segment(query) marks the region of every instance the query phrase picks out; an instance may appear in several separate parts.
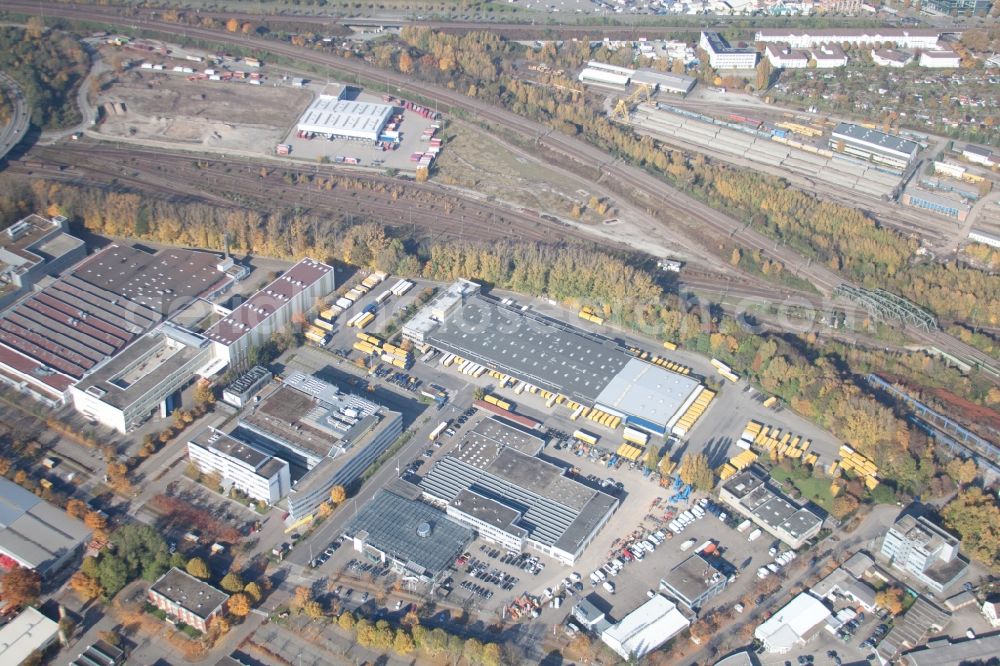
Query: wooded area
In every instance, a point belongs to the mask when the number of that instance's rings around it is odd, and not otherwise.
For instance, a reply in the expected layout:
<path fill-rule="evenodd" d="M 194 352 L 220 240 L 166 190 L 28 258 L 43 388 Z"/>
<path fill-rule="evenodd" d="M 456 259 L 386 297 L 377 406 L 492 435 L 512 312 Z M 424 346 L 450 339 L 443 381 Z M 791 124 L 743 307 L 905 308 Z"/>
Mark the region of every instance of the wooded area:
<path fill-rule="evenodd" d="M 49 129 L 68 126 L 80 122 L 81 118 L 75 99 L 76 90 L 90 69 L 90 58 L 78 40 L 69 34 L 53 30 L 45 31 L 39 21 L 29 22 L 28 28 L 0 27 L 0 68 L 18 81 L 22 88 L 31 113 L 31 123 L 43 129 Z"/>

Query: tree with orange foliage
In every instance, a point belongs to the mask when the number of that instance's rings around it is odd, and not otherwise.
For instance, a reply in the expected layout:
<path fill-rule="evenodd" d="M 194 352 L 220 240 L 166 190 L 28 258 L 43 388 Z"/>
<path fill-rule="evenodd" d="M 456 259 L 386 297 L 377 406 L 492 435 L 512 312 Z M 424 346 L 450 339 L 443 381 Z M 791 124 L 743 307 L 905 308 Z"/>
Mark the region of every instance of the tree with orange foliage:
<path fill-rule="evenodd" d="M 234 18 L 230 18 L 226 23 L 226 27 L 227 31 L 235 33 L 240 27 L 240 22 Z"/>
<path fill-rule="evenodd" d="M 227 607 L 230 614 L 236 617 L 246 617 L 250 612 L 250 604 L 248 596 L 244 593 L 240 592 L 232 595 L 229 599 Z"/>
<path fill-rule="evenodd" d="M 87 512 L 87 505 L 81 500 L 73 498 L 73 499 L 68 500 L 65 509 L 67 514 L 76 519 L 83 519 Z"/>
<path fill-rule="evenodd" d="M 94 578 L 82 571 L 77 571 L 69 580 L 70 587 L 73 591 L 82 601 L 87 602 L 102 595 L 103 589 L 98 581 Z"/>
<path fill-rule="evenodd" d="M 41 591 L 41 576 L 34 570 L 16 565 L 0 576 L 0 594 L 8 605 L 15 608 L 36 601 Z"/>

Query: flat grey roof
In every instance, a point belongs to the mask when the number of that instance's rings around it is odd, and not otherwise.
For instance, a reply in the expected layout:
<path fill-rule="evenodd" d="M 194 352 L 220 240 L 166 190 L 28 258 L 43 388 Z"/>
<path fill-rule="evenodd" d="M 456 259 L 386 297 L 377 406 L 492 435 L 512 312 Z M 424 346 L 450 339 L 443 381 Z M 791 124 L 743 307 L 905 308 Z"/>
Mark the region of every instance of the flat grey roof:
<path fill-rule="evenodd" d="M 577 401 L 593 403 L 615 375 L 622 370 L 632 357 L 610 340 L 536 314 L 509 307 L 477 294 L 469 297 L 438 326 L 425 337 L 433 346 L 512 376 L 549 391 L 559 393 Z"/>
<path fill-rule="evenodd" d="M 252 468 L 256 469 L 272 458 L 270 454 L 212 427 L 207 427 L 194 436 L 190 441 L 203 448 L 214 450 L 222 454 L 240 461 Z"/>
<path fill-rule="evenodd" d="M 196 335 L 199 346 L 180 345 L 169 341 L 167 336 L 159 329 L 138 339 L 77 384 L 76 389 L 93 395 L 109 405 L 123 410 L 141 398 L 175 372 L 190 362 L 207 348 L 208 341 Z"/>
<path fill-rule="evenodd" d="M 780 529 L 797 539 L 823 522 L 819 517 L 807 509 L 794 505 L 783 495 L 769 486 L 766 478 L 752 467 L 735 475 L 724 484 L 725 490 L 735 496 L 743 507 L 762 523 L 776 529 Z"/>
<path fill-rule="evenodd" d="M 235 393 L 240 394 L 244 393 L 250 389 L 258 382 L 271 374 L 267 368 L 258 365 L 252 368 L 232 382 L 226 389 Z"/>
<path fill-rule="evenodd" d="M 717 53 L 742 54 L 757 53 L 756 49 L 749 47 L 732 47 L 722 35 L 716 32 L 704 31 L 703 34 L 714 52 Z"/>
<path fill-rule="evenodd" d="M 635 83 L 646 85 L 655 85 L 669 90 L 676 91 L 689 92 L 695 85 L 697 81 L 694 77 L 666 72 L 660 72 L 650 69 L 643 68 L 638 70 L 631 76 L 631 80 Z"/>
<path fill-rule="evenodd" d="M 597 404 L 628 415 L 634 415 L 665 427 L 671 421 L 694 391 L 698 388 L 699 382 L 691 377 L 672 372 L 636 358 L 631 358 L 622 370 L 614 376 L 597 398 Z"/>
<path fill-rule="evenodd" d="M 321 133 L 339 134 L 376 133 L 380 131 L 393 112 L 393 105 L 343 100 L 331 95 L 319 95 L 303 113 L 298 122 L 299 129 Z"/>
<path fill-rule="evenodd" d="M 221 256 L 208 252 L 171 248 L 152 253 L 128 246 L 111 245 L 77 267 L 72 273 L 80 279 L 146 306 L 162 314 L 168 314 L 178 305 L 185 305 L 192 299 L 212 291 L 231 279 L 217 269 Z"/>
<path fill-rule="evenodd" d="M 710 560 L 705 558 L 699 553 L 695 553 L 682 561 L 669 571 L 664 580 L 672 590 L 681 595 L 682 599 L 685 603 L 696 599 L 717 583 L 722 575 Z"/>
<path fill-rule="evenodd" d="M 919 596 L 914 603 L 901 619 L 897 618 L 893 627 L 878 648 L 878 653 L 889 659 L 902 650 L 911 649 L 923 643 L 930 632 L 942 630 L 950 621 L 951 613 L 938 607 L 923 596 Z"/>
<path fill-rule="evenodd" d="M 493 500 L 467 489 L 459 492 L 450 504 L 457 509 L 495 527 L 508 531 L 514 530 L 522 532 L 526 535 L 526 531 L 514 525 L 521 513 Z"/>
<path fill-rule="evenodd" d="M 427 494 L 449 504 L 464 491 L 469 490 L 511 508 L 520 515 L 516 526 L 524 528 L 533 540 L 559 547 L 568 552 L 575 552 L 580 545 L 617 505 L 616 499 L 567 477 L 562 468 L 509 447 L 498 447 L 487 443 L 471 444 L 464 440 L 454 449 L 462 455 L 449 454 L 437 462 L 420 482 L 420 486 Z M 462 451 L 463 447 L 477 447 L 483 454 Z"/>
<path fill-rule="evenodd" d="M 76 548 L 89 538 L 91 531 L 83 522 L 71 517 L 64 511 L 42 500 L 16 484 L 4 478 L 0 478 L 0 551 L 43 574 L 52 563 L 68 551 Z"/>
<path fill-rule="evenodd" d="M 419 573 L 436 576 L 452 565 L 474 536 L 472 530 L 454 521 L 443 512 L 425 503 L 405 498 L 383 489 L 364 505 L 345 527 L 344 534 L 355 538 L 362 532 L 368 533 L 365 542 Z M 417 530 L 423 525 L 429 526 L 430 532 L 423 537 Z"/>
<path fill-rule="evenodd" d="M 864 144 L 870 149 L 887 151 L 893 154 L 901 154 L 911 158 L 916 155 L 920 147 L 916 142 L 859 125 L 842 122 L 833 130 L 832 137 Z"/>
<path fill-rule="evenodd" d="M 204 620 L 210 617 L 223 603 L 229 599 L 229 595 L 177 568 L 172 568 L 151 586 L 150 590 L 162 596 Z"/>
<path fill-rule="evenodd" d="M 944 637 L 931 641 L 924 648 L 905 654 L 902 662 L 911 666 L 961 666 L 965 664 L 991 663 L 1000 652 L 1000 632 L 989 635 L 967 640 L 959 640 L 952 642 L 950 638 Z"/>

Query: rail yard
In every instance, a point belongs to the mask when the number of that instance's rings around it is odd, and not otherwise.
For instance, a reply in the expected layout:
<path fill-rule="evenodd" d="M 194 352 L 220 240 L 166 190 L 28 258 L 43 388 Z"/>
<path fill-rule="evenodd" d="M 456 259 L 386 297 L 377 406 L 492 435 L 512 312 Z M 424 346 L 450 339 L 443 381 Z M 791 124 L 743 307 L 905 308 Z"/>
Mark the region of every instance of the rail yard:
<path fill-rule="evenodd" d="M 732 36 L 772 17 L 719 18 L 727 34 L 703 32 L 698 20 L 640 16 L 658 1 L 624 0 L 603 26 L 551 19 L 559 11 L 587 16 L 591 0 L 544 6 L 549 24 L 327 16 L 300 10 L 153 8 L 0 0 L 8 40 L 59 37 L 86 50 L 91 72 L 66 98 L 85 118 L 30 131 L 0 166 L 9 188 L 0 238 L 0 502 L 10 510 L 0 529 L 0 663 L 310 666 L 365 663 L 482 666 L 561 663 L 735 666 L 954 663 L 1000 652 L 996 500 L 1000 480 L 998 318 L 969 301 L 996 297 L 998 158 L 989 148 L 771 104 L 769 66 L 734 83 L 762 54 Z M 909 8 L 888 20 L 877 8 L 871 17 L 830 19 L 835 27 L 794 37 L 843 36 L 842 59 L 859 57 L 854 39 L 938 44 L 940 62 L 969 64 L 959 28 L 921 28 Z M 31 114 L 39 94 L 28 85 L 15 119 Z M 535 110 L 560 98 L 581 106 Z M 650 47 L 644 35 L 680 39 Z"/>

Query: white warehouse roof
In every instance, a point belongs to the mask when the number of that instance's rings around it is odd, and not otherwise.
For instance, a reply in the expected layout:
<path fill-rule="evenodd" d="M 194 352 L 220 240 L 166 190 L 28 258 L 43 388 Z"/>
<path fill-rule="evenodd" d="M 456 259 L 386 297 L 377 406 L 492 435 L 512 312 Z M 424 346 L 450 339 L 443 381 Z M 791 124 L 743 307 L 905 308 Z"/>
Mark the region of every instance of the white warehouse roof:
<path fill-rule="evenodd" d="M 621 371 L 617 373 L 597 397 L 596 405 L 604 411 L 629 416 L 636 416 L 656 426 L 662 431 L 666 430 L 680 418 L 683 408 L 693 402 L 700 383 L 691 377 L 676 373 L 632 357 Z"/>
<path fill-rule="evenodd" d="M 645 655 L 658 647 L 689 626 L 689 620 L 677 609 L 676 605 L 658 593 L 651 599 L 602 633 L 602 640 L 624 659 L 628 659 L 633 655 L 640 659 Z"/>
<path fill-rule="evenodd" d="M 58 624 L 45 616 L 34 607 L 26 607 L 23 611 L 0 630 L 0 663 L 7 665 L 17 665 L 22 663 L 36 650 L 43 650 L 54 642 L 58 635 Z"/>
<path fill-rule="evenodd" d="M 824 622 L 831 614 L 823 602 L 807 592 L 803 592 L 796 597 L 769 619 L 757 627 L 754 633 L 755 637 L 763 642 L 770 652 L 786 652 L 802 642 L 807 634 L 815 627 Z"/>
<path fill-rule="evenodd" d="M 589 82 L 613 85 L 623 87 L 628 85 L 630 81 L 630 76 L 611 71 L 591 67 L 587 67 L 580 72 L 578 80 L 585 83 Z"/>
<path fill-rule="evenodd" d="M 377 141 L 379 135 L 393 113 L 392 105 L 342 100 L 332 95 L 320 95 L 308 107 L 298 121 L 298 130 L 320 134 Z"/>

